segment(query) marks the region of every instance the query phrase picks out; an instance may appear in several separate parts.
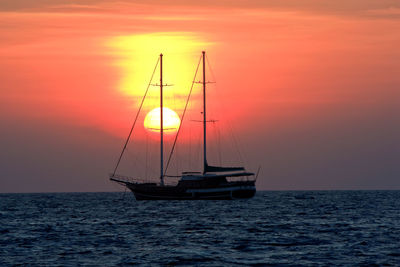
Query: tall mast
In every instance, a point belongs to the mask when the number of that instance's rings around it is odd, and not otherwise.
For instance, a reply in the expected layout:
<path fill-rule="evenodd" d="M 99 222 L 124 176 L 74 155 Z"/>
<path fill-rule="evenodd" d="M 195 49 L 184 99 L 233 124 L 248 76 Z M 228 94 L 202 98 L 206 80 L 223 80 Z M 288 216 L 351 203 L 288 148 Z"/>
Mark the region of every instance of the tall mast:
<path fill-rule="evenodd" d="M 163 79 L 162 75 L 163 73 L 163 69 L 162 60 L 163 54 L 160 54 L 160 159 L 161 157 L 160 164 L 160 183 L 163 187 L 164 184 L 163 173 Z"/>
<path fill-rule="evenodd" d="M 203 156 L 204 160 L 203 173 L 207 172 L 206 171 L 207 164 L 206 153 L 206 80 L 205 61 L 205 51 L 202 51 L 203 61 Z"/>

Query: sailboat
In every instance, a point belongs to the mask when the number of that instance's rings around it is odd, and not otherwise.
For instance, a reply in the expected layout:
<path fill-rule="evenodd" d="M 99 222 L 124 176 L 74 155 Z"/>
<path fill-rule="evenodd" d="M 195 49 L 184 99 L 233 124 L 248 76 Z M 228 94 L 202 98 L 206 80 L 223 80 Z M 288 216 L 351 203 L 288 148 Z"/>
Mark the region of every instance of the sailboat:
<path fill-rule="evenodd" d="M 207 161 L 207 128 L 206 105 L 206 62 L 205 51 L 202 52 L 203 77 L 201 82 L 203 86 L 203 108 L 202 112 L 203 116 L 202 124 L 203 128 L 203 172 L 184 172 L 180 175 L 178 183 L 174 185 L 169 185 L 164 182 L 165 175 L 164 170 L 163 140 L 164 136 L 163 115 L 163 76 L 162 64 L 163 54 L 160 55 L 160 133 L 160 183 L 142 181 L 124 176 L 116 174 L 116 168 L 109 178 L 111 181 L 116 182 L 126 187 L 132 191 L 137 200 L 198 200 L 202 199 L 213 200 L 218 200 L 241 199 L 251 198 L 255 195 L 256 191 L 255 183 L 257 178 L 253 172 L 246 171 L 244 167 L 226 167 L 209 165 Z M 129 136 L 123 150 L 123 152 L 129 139 Z M 122 152 L 118 162 L 117 167 L 122 156 Z"/>

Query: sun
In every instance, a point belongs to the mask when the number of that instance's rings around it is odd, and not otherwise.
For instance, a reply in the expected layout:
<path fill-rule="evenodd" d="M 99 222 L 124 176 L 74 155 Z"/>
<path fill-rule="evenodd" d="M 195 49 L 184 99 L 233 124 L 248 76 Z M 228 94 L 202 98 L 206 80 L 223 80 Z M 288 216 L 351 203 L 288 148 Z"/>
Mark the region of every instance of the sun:
<path fill-rule="evenodd" d="M 163 107 L 163 127 L 164 133 L 173 133 L 177 131 L 180 125 L 181 120 L 180 119 L 176 112 L 169 108 L 165 107 Z M 160 108 L 158 107 L 148 112 L 144 120 L 144 126 L 146 130 L 153 132 L 160 132 Z"/>

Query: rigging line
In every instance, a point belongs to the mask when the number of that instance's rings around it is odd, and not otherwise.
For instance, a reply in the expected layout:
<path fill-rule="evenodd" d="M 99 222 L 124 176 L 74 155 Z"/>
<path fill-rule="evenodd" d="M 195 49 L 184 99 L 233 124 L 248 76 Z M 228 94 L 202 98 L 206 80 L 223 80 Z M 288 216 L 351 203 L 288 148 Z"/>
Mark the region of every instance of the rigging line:
<path fill-rule="evenodd" d="M 213 71 L 211 67 L 211 64 L 209 62 L 208 57 L 206 54 L 206 59 L 208 68 L 210 71 L 213 79 L 211 80 L 215 83 L 216 82 L 216 78 Z"/>
<path fill-rule="evenodd" d="M 148 177 L 148 171 L 147 173 L 148 169 L 148 135 L 146 131 L 146 153 L 145 168 L 145 177 L 146 181 Z"/>
<path fill-rule="evenodd" d="M 192 170 L 191 166 L 192 168 L 191 164 L 192 165 L 191 161 L 192 149 L 192 135 L 191 126 L 189 129 L 189 154 L 187 158 L 188 158 L 189 171 L 191 168 Z"/>
<path fill-rule="evenodd" d="M 127 187 L 125 187 L 122 197 L 123 198 L 120 200 L 125 200 L 126 190 L 127 192 Z"/>
<path fill-rule="evenodd" d="M 233 125 L 232 127 L 231 123 L 228 123 L 228 124 L 232 139 L 233 139 L 236 150 L 239 156 L 239 159 L 243 165 L 244 164 L 248 161 L 242 156 L 242 153 L 240 151 L 240 147 L 241 147 L 235 135 L 233 129 Z"/>
<path fill-rule="evenodd" d="M 178 105 L 177 107 L 177 93 L 176 95 L 175 90 L 171 91 L 173 92 L 172 97 L 173 95 L 173 104 L 174 110 L 177 109 Z M 179 160 L 177 160 L 176 163 L 176 169 L 175 167 L 176 171 L 177 175 L 178 175 L 179 165 Z M 176 149 L 176 153 L 179 157 L 178 149 Z M 174 129 L 176 129 L 175 127 Z M 165 176 L 165 173 L 164 174 Z"/>
<path fill-rule="evenodd" d="M 171 149 L 170 155 L 169 155 L 167 163 L 165 168 L 164 175 L 165 175 L 169 166 L 172 155 L 174 151 L 179 134 L 182 127 L 182 125 L 185 115 L 190 98 L 195 82 L 200 64 L 201 62 L 202 56 L 200 56 L 199 60 L 195 73 L 192 83 L 189 93 L 182 116 L 181 122 L 178 129 L 177 133 L 175 137 L 173 145 Z"/>
<path fill-rule="evenodd" d="M 132 133 L 137 121 L 142 107 L 147 94 L 149 89 L 151 85 L 152 80 L 158 65 L 159 61 L 159 59 L 158 59 L 152 74 L 144 95 L 143 97 L 137 113 L 133 124 L 130 130 L 129 134 L 125 143 L 122 151 L 120 155 L 115 168 L 113 172 L 113 176 L 114 176 L 117 170 L 123 155 L 129 141 Z"/>
<path fill-rule="evenodd" d="M 234 142 L 235 147 L 237 152 L 239 156 L 239 160 L 240 160 L 242 164 L 248 161 L 242 156 L 242 155 L 240 151 L 240 147 L 236 138 L 233 131 L 233 128 L 230 121 L 228 119 L 227 123 L 229 127 L 230 133 Z M 209 63 L 207 55 L 206 56 L 207 64 L 212 76 L 213 76 L 213 80 L 215 83 L 216 79 L 215 76 L 211 67 L 211 64 Z M 223 102 L 221 100 L 220 102 L 223 107 L 225 106 Z M 219 96 L 218 91 L 217 89 L 216 91 L 218 96 Z M 218 99 L 222 99 L 223 98 L 217 97 Z M 224 110 L 226 109 L 224 108 L 223 108 Z"/>
<path fill-rule="evenodd" d="M 220 131 L 218 126 L 217 124 L 216 126 L 214 122 L 214 127 L 216 130 L 218 143 L 218 147 L 219 163 L 221 167 L 222 165 L 222 154 L 221 150 L 222 152 L 221 140 L 221 136 Z"/>
<path fill-rule="evenodd" d="M 127 146 L 126 151 L 127 156 L 130 156 L 130 164 L 132 164 L 128 166 L 130 166 L 134 169 L 138 168 L 137 167 L 138 157 L 135 153 L 133 153 Z"/>

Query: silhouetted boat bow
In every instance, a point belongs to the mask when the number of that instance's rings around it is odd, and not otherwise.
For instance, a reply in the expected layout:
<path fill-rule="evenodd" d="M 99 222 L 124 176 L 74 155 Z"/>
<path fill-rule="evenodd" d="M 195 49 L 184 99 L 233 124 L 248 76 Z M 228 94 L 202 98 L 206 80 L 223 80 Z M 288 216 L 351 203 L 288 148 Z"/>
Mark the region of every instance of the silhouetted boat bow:
<path fill-rule="evenodd" d="M 202 115 L 203 113 L 203 172 L 183 172 L 177 185 L 168 185 L 164 183 L 164 179 L 163 138 L 163 104 L 162 95 L 163 91 L 162 70 L 162 53 L 160 56 L 160 148 L 161 151 L 160 156 L 160 184 L 152 182 L 140 181 L 116 174 L 116 170 L 121 159 L 123 152 L 122 152 L 113 174 L 109 175 L 111 180 L 125 186 L 131 190 L 137 200 L 184 200 L 207 199 L 239 199 L 250 198 L 254 196 L 256 191 L 255 183 L 256 179 L 254 173 L 246 171 L 244 167 L 225 167 L 208 165 L 207 161 L 206 144 L 207 140 L 206 121 L 206 88 L 205 53 L 203 50 L 202 54 L 203 72 L 203 108 Z M 130 133 L 123 149 L 125 149 L 131 133 Z"/>

